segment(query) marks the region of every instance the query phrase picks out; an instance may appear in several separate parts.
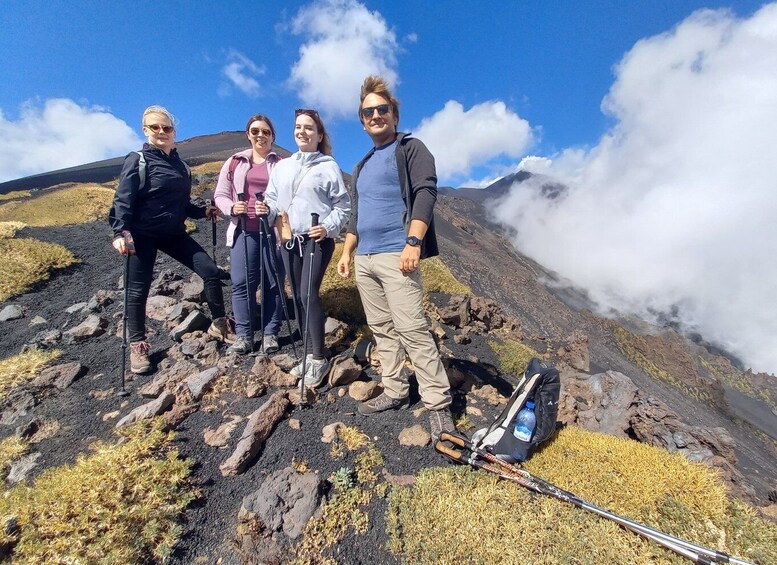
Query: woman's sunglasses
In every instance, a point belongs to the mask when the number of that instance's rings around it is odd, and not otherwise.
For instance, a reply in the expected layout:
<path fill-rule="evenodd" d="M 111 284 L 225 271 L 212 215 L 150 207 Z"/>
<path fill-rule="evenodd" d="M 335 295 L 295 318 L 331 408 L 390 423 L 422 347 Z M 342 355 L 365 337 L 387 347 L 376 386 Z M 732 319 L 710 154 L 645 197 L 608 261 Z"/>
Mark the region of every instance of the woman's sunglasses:
<path fill-rule="evenodd" d="M 273 132 L 269 129 L 265 128 L 250 128 L 249 132 L 251 136 L 256 137 L 260 135 L 260 134 L 266 137 L 271 137 Z"/>
<path fill-rule="evenodd" d="M 318 112 L 316 110 L 303 108 L 299 108 L 295 110 L 295 117 L 296 117 L 302 114 L 321 119 L 319 117 L 319 116 Z"/>
<path fill-rule="evenodd" d="M 164 126 L 156 124 L 143 125 L 154 133 L 158 133 L 162 131 L 167 134 L 168 134 L 174 131 L 174 126 Z"/>

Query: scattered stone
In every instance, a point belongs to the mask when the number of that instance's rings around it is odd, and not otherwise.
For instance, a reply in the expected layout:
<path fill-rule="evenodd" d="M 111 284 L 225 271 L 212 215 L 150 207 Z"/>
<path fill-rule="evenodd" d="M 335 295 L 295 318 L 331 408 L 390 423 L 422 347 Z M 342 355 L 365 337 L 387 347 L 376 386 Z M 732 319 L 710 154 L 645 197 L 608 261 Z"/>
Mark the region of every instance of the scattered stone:
<path fill-rule="evenodd" d="M 48 323 L 48 322 L 45 318 L 36 315 L 29 323 L 29 327 L 33 327 L 37 325 L 43 325 Z"/>
<path fill-rule="evenodd" d="M 362 368 L 351 356 L 344 359 L 341 358 L 333 360 L 332 367 L 329 374 L 329 384 L 334 387 L 346 385 L 358 380 L 362 373 Z"/>
<path fill-rule="evenodd" d="M 39 375 L 30 383 L 34 386 L 43 388 L 54 387 L 63 390 L 70 386 L 74 381 L 82 376 L 86 370 L 79 362 L 71 362 L 50 367 L 42 370 Z"/>
<path fill-rule="evenodd" d="M 163 417 L 165 430 L 171 430 L 176 429 L 182 422 L 192 414 L 198 411 L 200 407 L 199 402 L 191 401 L 191 398 L 177 398 L 170 411 L 166 412 Z M 189 395 L 183 394 L 182 397 L 186 397 Z"/>
<path fill-rule="evenodd" d="M 294 407 L 301 405 L 301 396 L 299 387 L 295 387 L 287 390 L 289 400 Z M 315 390 L 309 387 L 305 387 L 305 404 L 311 404 L 315 403 L 317 399 L 317 395 Z"/>
<path fill-rule="evenodd" d="M 90 314 L 82 323 L 77 326 L 65 331 L 64 334 L 74 341 L 82 341 L 103 334 L 108 324 L 108 321 L 94 314 Z"/>
<path fill-rule="evenodd" d="M 102 417 L 102 421 L 105 422 L 109 420 L 114 419 L 119 416 L 120 412 L 120 410 L 116 410 L 114 411 L 105 413 Z"/>
<path fill-rule="evenodd" d="M 209 366 L 216 365 L 221 358 L 221 354 L 219 350 L 220 342 L 213 340 L 208 340 L 203 346 L 201 350 L 194 355 L 194 358 L 204 365 Z M 203 334 L 203 338 L 207 338 L 207 334 Z"/>
<path fill-rule="evenodd" d="M 472 297 L 469 301 L 469 310 L 471 318 L 483 324 L 475 326 L 485 332 L 499 328 L 504 324 L 505 320 L 502 314 L 501 307 L 493 299 L 482 297 Z"/>
<path fill-rule="evenodd" d="M 2 413 L 0 416 L 0 424 L 5 425 L 9 425 L 13 424 L 21 418 L 27 415 L 31 409 L 35 407 L 38 403 L 38 399 L 29 390 L 18 388 L 9 392 L 7 397 L 2 401 Z"/>
<path fill-rule="evenodd" d="M 210 324 L 210 319 L 199 311 L 193 311 L 186 317 L 187 318 L 172 330 L 169 335 L 175 341 L 180 341 L 185 334 L 200 330 L 206 330 Z"/>
<path fill-rule="evenodd" d="M 160 294 L 165 295 L 172 295 L 183 285 L 181 276 L 168 269 L 164 269 L 159 275 L 151 284 L 150 293 L 152 295 Z"/>
<path fill-rule="evenodd" d="M 337 438 L 338 432 L 341 428 L 345 427 L 344 423 L 339 421 L 334 423 L 326 425 L 322 430 L 322 434 L 321 441 L 325 443 L 331 443 Z"/>
<path fill-rule="evenodd" d="M 460 328 L 468 324 L 470 320 L 469 311 L 469 300 L 467 296 L 463 295 L 454 295 L 450 297 L 448 305 L 438 310 L 440 318 L 443 322 L 456 328 Z"/>
<path fill-rule="evenodd" d="M 98 400 L 104 400 L 113 396 L 115 392 L 115 387 L 110 387 L 112 388 L 101 390 L 92 390 L 88 392 L 89 396 Z"/>
<path fill-rule="evenodd" d="M 377 381 L 356 381 L 349 386 L 348 393 L 350 397 L 357 401 L 364 402 L 372 397 L 377 385 Z"/>
<path fill-rule="evenodd" d="M 68 314 L 74 314 L 86 310 L 88 303 L 86 302 L 79 302 L 68 307 L 65 311 Z"/>
<path fill-rule="evenodd" d="M 346 389 L 342 388 L 341 388 L 337 390 L 338 397 L 342 398 L 347 393 Z"/>
<path fill-rule="evenodd" d="M 431 440 L 431 435 L 424 427 L 419 424 L 403 429 L 399 435 L 399 443 L 403 446 L 414 446 L 423 447 L 429 444 Z"/>
<path fill-rule="evenodd" d="M 36 465 L 37 461 L 40 457 L 41 453 L 37 452 L 25 455 L 24 455 L 12 463 L 6 479 L 7 485 L 14 485 L 24 480 Z"/>
<path fill-rule="evenodd" d="M 273 360 L 265 356 L 258 356 L 251 369 L 251 373 L 257 376 L 261 380 L 268 382 L 271 386 L 282 387 L 290 387 L 296 385 L 297 378 L 287 373 L 283 372 Z"/>
<path fill-rule="evenodd" d="M 4 322 L 22 318 L 24 315 L 24 311 L 20 306 L 16 305 L 6 305 L 0 312 L 0 322 Z"/>
<path fill-rule="evenodd" d="M 272 357 L 272 362 L 276 364 L 281 370 L 285 371 L 289 371 L 300 362 L 294 357 L 288 354 L 280 354 Z"/>
<path fill-rule="evenodd" d="M 155 417 L 161 414 L 171 407 L 175 401 L 175 395 L 164 391 L 157 399 L 137 407 L 130 412 L 116 424 L 115 429 L 127 425 L 132 424 L 138 421 Z"/>
<path fill-rule="evenodd" d="M 213 382 L 220 374 L 219 369 L 215 367 L 200 372 L 187 378 L 185 382 L 195 400 L 200 400 L 205 392 L 207 392 L 211 387 Z"/>
<path fill-rule="evenodd" d="M 388 470 L 384 468 L 382 472 L 384 477 L 388 483 L 395 487 L 413 487 L 416 483 L 416 476 L 412 475 L 395 475 L 391 474 Z"/>
<path fill-rule="evenodd" d="M 58 329 L 52 329 L 39 332 L 35 335 L 31 342 L 32 345 L 40 347 L 44 349 L 54 346 L 62 339 L 63 333 Z"/>
<path fill-rule="evenodd" d="M 431 331 L 434 337 L 439 340 L 447 339 L 447 335 L 444 328 L 441 326 L 437 320 L 432 320 L 431 325 Z"/>
<path fill-rule="evenodd" d="M 316 473 L 300 473 L 290 467 L 272 473 L 266 478 L 259 489 L 243 498 L 238 516 L 237 537 L 238 551 L 246 562 L 252 562 L 256 555 L 262 555 L 262 563 L 279 563 L 287 561 L 289 556 L 289 547 L 284 537 L 293 542 L 299 538 L 310 519 L 321 517 L 325 502 L 323 481 Z"/>
<path fill-rule="evenodd" d="M 203 279 L 197 275 L 193 273 L 189 282 L 183 284 L 180 289 L 182 298 L 183 300 L 201 303 L 205 300 L 204 285 Z"/>
<path fill-rule="evenodd" d="M 169 311 L 167 317 L 167 321 L 176 323 L 176 325 L 181 322 L 193 311 L 200 311 L 200 306 L 194 302 L 184 301 L 179 301 Z"/>
<path fill-rule="evenodd" d="M 471 343 L 471 339 L 467 336 L 463 334 L 456 334 L 453 338 L 454 342 L 460 345 L 465 345 Z"/>
<path fill-rule="evenodd" d="M 263 396 L 267 391 L 268 386 L 266 382 L 262 381 L 257 382 L 249 382 L 245 387 L 245 394 L 247 398 L 255 398 Z"/>
<path fill-rule="evenodd" d="M 467 406 L 465 410 L 466 414 L 469 416 L 473 416 L 482 417 L 482 410 L 476 407 L 472 406 Z"/>
<path fill-rule="evenodd" d="M 579 331 L 576 331 L 565 339 L 565 344 L 560 347 L 557 351 L 558 357 L 577 371 L 589 372 L 590 368 L 589 351 L 589 343 L 588 336 Z"/>
<path fill-rule="evenodd" d="M 244 418 L 238 415 L 232 415 L 229 421 L 223 423 L 215 430 L 209 427 L 204 430 L 204 440 L 206 444 L 215 447 L 226 447 L 230 438 L 232 433 L 237 426 Z"/>
<path fill-rule="evenodd" d="M 413 417 L 418 418 L 426 412 L 427 412 L 427 409 L 423 406 L 421 406 L 412 411 Z"/>
<path fill-rule="evenodd" d="M 86 309 L 91 312 L 98 312 L 103 310 L 107 306 L 114 302 L 111 292 L 104 290 L 98 290 L 90 299 L 87 304 Z"/>
<path fill-rule="evenodd" d="M 263 446 L 265 441 L 269 436 L 274 426 L 283 416 L 290 403 L 286 391 L 277 391 L 262 406 L 249 416 L 246 426 L 234 452 L 229 458 L 220 465 L 220 470 L 223 476 L 234 476 L 243 472 L 248 465 L 252 462 Z"/>
<path fill-rule="evenodd" d="M 499 392 L 496 388 L 491 385 L 485 385 L 479 388 L 474 388 L 470 393 L 481 398 L 491 405 L 493 406 L 497 406 L 506 402 L 506 398 L 502 395 Z"/>
<path fill-rule="evenodd" d="M 175 299 L 171 297 L 162 295 L 157 295 L 148 297 L 146 305 L 146 313 L 147 317 L 155 320 L 162 321 L 167 320 L 170 313 L 177 303 Z"/>
<path fill-rule="evenodd" d="M 292 418 L 288 420 L 289 427 L 292 429 L 296 430 L 300 430 L 301 428 L 301 423 L 298 419 Z"/>

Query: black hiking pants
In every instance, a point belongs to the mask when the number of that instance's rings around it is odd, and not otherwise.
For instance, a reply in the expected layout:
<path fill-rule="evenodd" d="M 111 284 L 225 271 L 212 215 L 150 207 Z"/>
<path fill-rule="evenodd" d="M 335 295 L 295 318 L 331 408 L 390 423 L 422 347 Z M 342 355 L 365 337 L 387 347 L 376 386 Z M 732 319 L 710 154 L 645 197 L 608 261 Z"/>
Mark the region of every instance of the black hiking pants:
<path fill-rule="evenodd" d="M 144 341 L 146 337 L 145 324 L 146 301 L 148 297 L 153 276 L 153 269 L 158 251 L 162 251 L 200 276 L 204 281 L 204 288 L 207 302 L 213 319 L 225 317 L 224 301 L 218 268 L 204 248 L 186 233 L 177 235 L 158 237 L 143 235 L 133 235 L 136 254 L 129 257 L 129 279 L 127 303 L 127 327 L 130 342 Z"/>

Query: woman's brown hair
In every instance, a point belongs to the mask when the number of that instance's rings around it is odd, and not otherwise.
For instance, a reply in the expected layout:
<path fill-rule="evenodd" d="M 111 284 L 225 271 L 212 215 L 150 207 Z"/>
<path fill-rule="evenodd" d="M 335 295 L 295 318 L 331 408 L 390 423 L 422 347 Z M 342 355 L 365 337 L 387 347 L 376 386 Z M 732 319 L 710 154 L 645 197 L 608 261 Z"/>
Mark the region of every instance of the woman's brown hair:
<path fill-rule="evenodd" d="M 295 118 L 302 114 L 309 116 L 316 124 L 319 133 L 322 134 L 322 139 L 319 143 L 317 149 L 319 152 L 325 155 L 332 156 L 332 148 L 329 136 L 324 125 L 324 124 L 316 110 L 302 108 L 295 111 Z"/>

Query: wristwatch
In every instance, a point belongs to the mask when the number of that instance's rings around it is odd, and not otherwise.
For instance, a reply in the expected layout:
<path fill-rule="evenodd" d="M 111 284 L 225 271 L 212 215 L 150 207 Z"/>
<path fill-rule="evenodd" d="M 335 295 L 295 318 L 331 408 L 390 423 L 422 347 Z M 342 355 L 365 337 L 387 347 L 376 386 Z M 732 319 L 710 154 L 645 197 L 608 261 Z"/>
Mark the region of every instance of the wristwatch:
<path fill-rule="evenodd" d="M 405 243 L 411 246 L 420 246 L 422 242 L 422 240 L 415 236 L 408 236 Z"/>

